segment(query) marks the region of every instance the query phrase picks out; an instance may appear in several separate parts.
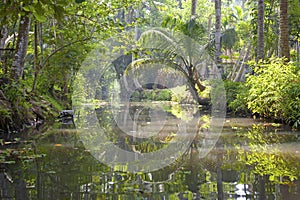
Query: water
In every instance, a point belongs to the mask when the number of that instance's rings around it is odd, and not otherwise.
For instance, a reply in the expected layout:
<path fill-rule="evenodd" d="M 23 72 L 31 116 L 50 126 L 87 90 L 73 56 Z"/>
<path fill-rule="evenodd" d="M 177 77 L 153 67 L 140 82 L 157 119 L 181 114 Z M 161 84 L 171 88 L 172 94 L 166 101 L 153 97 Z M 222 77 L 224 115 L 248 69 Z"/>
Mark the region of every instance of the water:
<path fill-rule="evenodd" d="M 98 138 L 81 130 L 77 131 L 72 124 L 55 124 L 50 128 L 46 128 L 37 134 L 30 130 L 26 141 L 18 140 L 13 143 L 2 141 L 0 153 L 0 199 L 120 199 L 124 200 L 143 199 L 238 199 L 300 199 L 300 143 L 297 136 L 300 132 L 294 132 L 283 126 L 245 118 L 227 118 L 222 133 L 211 150 L 204 156 L 205 141 L 211 142 L 204 136 L 209 127 L 210 114 L 203 112 L 200 116 L 196 126 L 188 126 L 186 130 L 199 132 L 197 138 L 191 141 L 187 150 L 177 159 L 169 165 L 156 171 L 132 173 L 126 171 L 126 164 L 117 164 L 113 166 L 105 165 L 95 158 L 95 152 L 102 151 L 100 147 L 95 149 L 86 145 L 85 137 L 91 137 L 95 142 Z M 142 153 L 153 152 L 166 148 L 169 143 L 176 142 L 176 131 L 178 132 L 180 124 L 194 112 L 194 108 L 179 108 L 173 105 L 163 106 L 165 113 L 163 127 L 160 122 L 162 114 L 156 107 L 146 108 L 142 105 L 131 105 L 127 112 L 118 112 L 106 108 L 98 109 L 96 114 L 100 125 L 109 139 L 116 145 L 137 155 Z M 85 126 L 81 120 L 86 119 L 87 114 L 82 118 L 75 119 L 77 126 Z M 140 135 L 147 131 L 152 136 Z M 134 135 L 126 135 L 123 131 L 127 131 Z M 126 106 L 119 109 L 126 110 Z"/>

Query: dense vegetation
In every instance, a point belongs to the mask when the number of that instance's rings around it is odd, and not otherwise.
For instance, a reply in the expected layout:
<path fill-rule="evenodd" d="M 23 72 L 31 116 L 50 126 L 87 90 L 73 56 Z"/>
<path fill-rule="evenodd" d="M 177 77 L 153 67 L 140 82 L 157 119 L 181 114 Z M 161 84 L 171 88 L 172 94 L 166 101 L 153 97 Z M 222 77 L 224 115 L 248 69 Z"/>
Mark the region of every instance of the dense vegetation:
<path fill-rule="evenodd" d="M 185 1 L 179 0 L 144 1 L 136 0 L 117 1 L 77 0 L 19 0 L 13 1 L 5 0 L 0 2 L 0 129 L 4 134 L 44 120 L 51 120 L 57 117 L 59 111 L 63 109 L 71 109 L 71 97 L 73 93 L 73 84 L 81 64 L 93 48 L 100 42 L 118 34 L 131 30 L 135 32 L 136 39 L 140 37 L 139 30 L 148 27 L 163 27 L 179 32 L 206 47 L 221 73 L 227 90 L 228 111 L 247 115 L 252 114 L 287 123 L 297 128 L 300 124 L 300 81 L 299 76 L 300 6 L 298 0 L 268 0 L 248 1 L 244 0 L 228 1 L 189 0 Z M 200 102 L 209 85 L 201 79 L 201 74 L 194 63 L 187 58 L 183 58 L 182 65 L 174 69 L 186 71 L 186 76 L 192 93 L 196 94 L 195 98 Z M 175 100 L 170 91 L 165 89 L 160 91 L 152 91 L 133 95 L 133 99 L 142 97 L 149 100 Z M 162 57 L 176 59 L 177 55 L 173 48 L 166 48 L 165 52 L 160 52 Z M 188 45 L 177 37 L 166 35 L 161 31 L 159 35 L 172 40 L 172 44 Z M 170 75 L 165 78 L 175 78 Z M 124 71 L 121 66 L 118 70 Z"/>

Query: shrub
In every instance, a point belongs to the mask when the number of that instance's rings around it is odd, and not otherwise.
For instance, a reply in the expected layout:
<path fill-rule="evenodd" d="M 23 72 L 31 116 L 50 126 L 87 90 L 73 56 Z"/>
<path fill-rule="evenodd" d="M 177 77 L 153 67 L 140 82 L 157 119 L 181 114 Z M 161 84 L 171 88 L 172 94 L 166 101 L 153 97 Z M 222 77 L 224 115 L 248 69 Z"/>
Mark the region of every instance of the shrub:
<path fill-rule="evenodd" d="M 244 82 L 240 82 L 224 81 L 225 90 L 226 90 L 227 109 L 235 114 L 242 115 L 249 115 L 250 113 L 249 109 L 247 107 L 247 100 L 248 92 L 249 88 L 246 86 Z"/>
<path fill-rule="evenodd" d="M 286 122 L 292 125 L 296 128 L 299 128 L 300 126 L 300 71 L 298 71 L 298 74 L 294 78 L 289 84 L 287 88 L 286 86 L 283 90 L 283 93 L 287 95 L 286 96 L 285 101 L 282 102 L 284 111 L 283 116 Z"/>
<path fill-rule="evenodd" d="M 145 101 L 150 101 L 154 99 L 155 97 L 155 91 L 149 90 L 143 90 L 142 93 L 143 95 L 142 100 Z"/>
<path fill-rule="evenodd" d="M 247 78 L 246 84 L 249 88 L 249 94 L 247 100 L 248 104 L 248 108 L 255 114 L 256 113 L 263 117 L 277 120 L 281 120 L 294 126 L 295 127 L 299 126 L 300 122 L 300 99 L 300 83 L 299 72 L 297 72 L 297 69 L 293 63 L 287 63 L 282 59 L 276 58 L 272 58 L 268 61 L 267 61 L 253 65 L 255 74 Z"/>
<path fill-rule="evenodd" d="M 160 101 L 170 101 L 171 99 L 171 91 L 169 89 L 165 89 L 160 91 L 159 92 L 156 97 L 155 100 Z"/>
<path fill-rule="evenodd" d="M 134 91 L 131 95 L 130 100 L 134 102 L 141 100 L 140 99 L 140 95 L 139 91 Z"/>

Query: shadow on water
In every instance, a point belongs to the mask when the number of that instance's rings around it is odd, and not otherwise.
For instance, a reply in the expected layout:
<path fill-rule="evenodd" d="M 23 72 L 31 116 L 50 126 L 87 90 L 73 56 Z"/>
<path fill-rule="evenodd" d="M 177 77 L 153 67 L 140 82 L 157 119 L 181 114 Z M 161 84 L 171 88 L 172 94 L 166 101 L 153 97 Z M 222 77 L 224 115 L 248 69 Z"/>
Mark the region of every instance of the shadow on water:
<path fill-rule="evenodd" d="M 206 157 L 202 157 L 199 148 L 203 143 L 203 134 L 209 125 L 209 115 L 205 114 L 193 129 L 197 134 L 189 149 L 178 159 L 172 164 L 154 172 L 134 173 L 123 172 L 103 164 L 93 157 L 80 139 L 80 133 L 71 125 L 57 124 L 52 128 L 30 137 L 28 142 L 19 142 L 13 144 L 3 141 L 0 150 L 0 199 L 122 199 L 126 200 L 139 199 L 284 199 L 300 199 L 300 147 L 296 132 L 292 132 L 284 127 L 250 119 L 236 118 L 227 118 L 222 134 L 215 146 Z M 116 123 L 108 110 L 104 108 L 98 109 L 97 116 L 106 133 L 115 144 L 128 151 L 143 153 L 157 151 L 173 140 L 178 121 L 183 119 L 185 111 L 170 105 L 164 107 L 168 114 L 161 132 L 157 135 L 149 138 L 136 140 L 131 136 L 124 133 Z M 121 112 L 122 122 L 127 118 L 133 119 L 139 111 L 139 115 L 136 119 L 141 127 L 145 124 L 158 124 L 157 120 L 149 120 L 150 110 L 139 105 L 135 105 L 126 113 Z"/>

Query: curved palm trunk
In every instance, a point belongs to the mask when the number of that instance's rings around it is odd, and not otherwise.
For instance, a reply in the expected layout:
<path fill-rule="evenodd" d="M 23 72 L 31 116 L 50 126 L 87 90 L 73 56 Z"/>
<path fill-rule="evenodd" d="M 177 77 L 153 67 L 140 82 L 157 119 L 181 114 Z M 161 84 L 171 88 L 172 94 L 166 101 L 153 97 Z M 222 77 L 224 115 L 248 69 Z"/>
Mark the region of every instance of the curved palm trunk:
<path fill-rule="evenodd" d="M 290 53 L 289 40 L 289 36 L 288 17 L 288 0 L 280 0 L 280 57 L 284 57 L 290 60 Z"/>
<path fill-rule="evenodd" d="M 207 99 L 201 98 L 197 90 L 196 85 L 199 87 L 197 83 L 198 82 L 193 79 L 189 78 L 188 79 L 189 85 L 188 85 L 190 89 L 190 91 L 195 99 L 199 105 L 209 105 L 209 100 Z"/>
<path fill-rule="evenodd" d="M 258 34 L 257 49 L 257 60 L 264 59 L 264 0 L 258 0 L 258 12 L 257 29 Z"/>
<path fill-rule="evenodd" d="M 206 88 L 205 86 L 201 84 L 198 72 L 196 68 L 196 67 L 191 66 L 191 72 L 189 76 L 191 77 L 189 77 L 192 81 L 193 87 L 192 89 L 197 93 L 196 97 L 199 104 L 202 100 L 199 95 L 197 91 L 196 86 L 197 86 L 200 91 L 206 90 L 204 89 Z M 191 5 L 191 19 L 196 16 L 196 13 L 198 1 L 196 0 L 192 0 Z"/>

